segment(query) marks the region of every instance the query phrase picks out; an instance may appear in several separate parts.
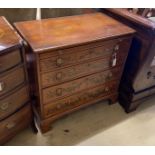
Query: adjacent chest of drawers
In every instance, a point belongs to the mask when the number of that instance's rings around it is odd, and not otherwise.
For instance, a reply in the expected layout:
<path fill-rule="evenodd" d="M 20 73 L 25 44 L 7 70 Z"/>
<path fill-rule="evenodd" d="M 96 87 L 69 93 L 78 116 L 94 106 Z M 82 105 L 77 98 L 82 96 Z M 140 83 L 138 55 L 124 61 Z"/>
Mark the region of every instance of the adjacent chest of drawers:
<path fill-rule="evenodd" d="M 31 114 L 29 90 L 27 82 L 27 77 L 25 69 L 25 63 L 24 52 L 21 45 L 21 40 L 14 30 L 13 29 L 9 24 L 4 17 L 0 17 L 0 145 L 4 144 L 6 142 L 14 136 L 31 122 Z"/>
<path fill-rule="evenodd" d="M 14 24 L 18 31 L 25 39 L 27 43 L 27 55 L 29 58 L 29 62 L 31 65 L 31 70 L 29 74 L 31 79 L 31 90 L 32 94 L 35 98 L 36 104 L 34 107 L 38 122 L 42 131 L 45 132 L 49 130 L 51 122 L 59 117 L 79 109 L 80 108 L 104 99 L 108 99 L 114 102 L 117 100 L 117 91 L 123 68 L 128 52 L 134 31 L 134 30 L 100 13 L 93 13 L 91 14 L 43 20 L 38 21 L 20 22 Z"/>
<path fill-rule="evenodd" d="M 137 14 L 130 12 L 126 9 L 107 9 L 103 11 L 105 12 L 109 15 L 125 24 L 135 29 L 137 33 L 136 34 L 133 39 L 128 58 L 125 67 L 120 86 L 120 90 L 119 101 L 124 108 L 126 112 L 130 112 L 134 110 L 141 104 L 143 100 L 146 100 L 148 96 L 150 96 L 155 93 L 155 39 L 155 22 L 151 21 L 151 20 L 144 17 L 145 12 L 150 9 L 145 9 L 143 16 L 140 12 L 144 9 L 137 9 Z M 149 15 L 154 14 L 154 12 L 147 14 Z"/>

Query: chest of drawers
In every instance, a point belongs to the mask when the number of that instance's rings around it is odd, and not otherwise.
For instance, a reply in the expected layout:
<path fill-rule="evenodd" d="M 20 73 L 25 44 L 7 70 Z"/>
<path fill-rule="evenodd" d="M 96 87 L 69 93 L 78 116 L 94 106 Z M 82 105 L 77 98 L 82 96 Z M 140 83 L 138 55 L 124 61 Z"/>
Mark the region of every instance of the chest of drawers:
<path fill-rule="evenodd" d="M 104 99 L 108 99 L 114 102 L 117 100 L 117 91 L 123 68 L 134 32 L 134 30 L 120 23 L 105 15 L 98 13 L 97 13 L 68 17 L 49 19 L 36 21 L 22 22 L 15 23 L 15 26 L 26 42 L 27 55 L 29 58 L 29 62 L 31 67 L 29 75 L 30 75 L 32 88 L 31 89 L 32 94 L 34 97 L 36 102 L 34 109 L 39 124 L 42 132 L 46 132 L 50 129 L 50 125 L 52 121 L 64 115 L 88 105 Z"/>
<path fill-rule="evenodd" d="M 143 100 L 147 99 L 147 97 L 151 96 L 155 91 L 155 79 L 154 81 L 155 75 L 155 42 L 155 22 L 151 21 L 151 20 L 144 16 L 146 12 L 152 9 L 139 9 L 138 8 L 134 10 L 138 13 L 132 12 L 127 9 L 104 9 L 103 11 L 114 18 L 136 30 L 137 32 L 133 39 L 133 41 L 130 49 L 128 58 L 125 67 L 123 74 L 122 79 L 120 86 L 120 90 L 119 101 L 120 103 L 124 108 L 126 112 L 130 112 L 134 110 L 141 104 Z M 154 15 L 154 8 L 151 13 L 147 12 L 149 16 Z"/>
<path fill-rule="evenodd" d="M 32 119 L 32 115 L 30 103 L 30 99 L 29 90 L 26 71 L 24 51 L 22 47 L 22 41 L 21 39 L 14 30 L 9 24 L 4 17 L 0 17 L 0 145 L 4 144 L 6 142 L 16 135 L 17 133 L 29 125 Z"/>

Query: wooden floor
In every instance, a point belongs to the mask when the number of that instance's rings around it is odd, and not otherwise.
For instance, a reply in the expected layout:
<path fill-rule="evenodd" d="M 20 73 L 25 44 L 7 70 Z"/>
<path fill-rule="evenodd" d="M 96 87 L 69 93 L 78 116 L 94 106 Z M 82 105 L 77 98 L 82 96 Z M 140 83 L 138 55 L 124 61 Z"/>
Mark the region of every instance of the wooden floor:
<path fill-rule="evenodd" d="M 155 145 L 155 96 L 145 101 L 143 105 L 139 107 L 138 111 L 128 114 L 126 114 L 120 106 L 119 104 L 115 104 L 110 106 L 105 102 L 101 102 L 76 112 L 56 121 L 53 125 L 53 130 L 43 135 L 39 133 L 37 135 L 33 134 L 30 128 L 27 128 L 8 143 L 5 145 L 104 145 Z"/>

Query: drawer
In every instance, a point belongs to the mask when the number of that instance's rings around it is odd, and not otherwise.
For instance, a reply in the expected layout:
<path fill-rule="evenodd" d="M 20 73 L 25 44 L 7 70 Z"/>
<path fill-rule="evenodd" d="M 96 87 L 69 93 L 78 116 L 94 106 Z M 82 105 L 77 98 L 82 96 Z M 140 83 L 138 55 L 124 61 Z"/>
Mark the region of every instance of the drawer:
<path fill-rule="evenodd" d="M 27 127 L 30 124 L 32 117 L 31 107 L 30 104 L 28 104 L 25 106 L 17 112 L 6 119 L 0 122 L 0 145 L 4 144 L 6 142 L 16 135 L 19 132 L 23 129 Z"/>
<path fill-rule="evenodd" d="M 78 50 L 75 48 L 74 50 L 70 49 L 64 50 L 66 49 L 59 51 L 59 55 L 54 56 L 44 59 L 40 60 L 40 71 L 43 72 L 48 72 L 48 71 L 61 68 L 75 64 L 76 64 L 90 60 L 96 59 L 102 57 L 104 57 L 108 55 L 112 55 L 113 52 L 119 52 L 117 53 L 124 52 L 127 54 L 129 45 L 130 45 L 130 40 L 132 39 L 126 39 L 120 42 L 119 38 L 115 40 L 113 40 L 101 43 L 104 44 L 101 46 L 92 48 L 90 43 L 90 48 L 85 50 Z M 68 52 L 69 51 L 71 52 Z"/>
<path fill-rule="evenodd" d="M 114 69 L 101 72 L 88 76 L 78 79 L 65 83 L 55 86 L 43 89 L 42 91 L 43 93 L 43 104 L 48 103 L 53 100 L 55 100 L 59 98 L 77 93 L 85 89 L 85 90 L 97 86 L 104 84 L 106 82 L 108 82 L 116 79 L 120 79 L 121 73 L 121 67 L 116 67 L 118 68 L 114 68 Z"/>
<path fill-rule="evenodd" d="M 10 95 L 5 97 L 6 98 L 0 98 L 0 120 L 4 119 L 5 118 L 10 115 L 22 106 L 27 102 L 30 100 L 29 97 L 29 93 L 28 88 L 27 86 L 23 86 L 23 87 L 15 91 Z"/>
<path fill-rule="evenodd" d="M 51 102 L 48 104 L 44 105 L 44 117 L 46 118 L 56 114 L 58 114 L 62 112 L 67 111 L 67 110 L 75 108 L 81 105 L 83 105 L 89 102 L 91 102 L 104 97 L 111 94 L 116 93 L 117 93 L 118 87 L 119 82 L 115 81 L 104 85 L 96 87 L 92 89 L 89 89 L 85 91 L 81 92 L 69 97 L 67 97 L 63 99 L 52 102 Z"/>
<path fill-rule="evenodd" d="M 19 49 L 17 49 L 17 50 L 9 52 L 6 53 L 8 54 L 4 54 L 0 55 L 0 73 L 13 67 L 22 62 L 21 54 Z"/>
<path fill-rule="evenodd" d="M 21 84 L 25 81 L 25 76 L 24 69 L 21 65 L 21 67 L 15 68 L 8 72 L 5 72 L 5 74 L 1 74 L 0 77 L 0 96 L 5 94 L 11 90 L 15 88 Z"/>
<path fill-rule="evenodd" d="M 51 72 L 41 74 L 41 84 L 43 88 L 54 85 L 71 80 L 84 76 L 101 71 L 111 68 L 112 68 L 112 56 L 111 56 L 101 59 L 85 63 L 62 69 Z M 119 54 L 119 57 L 118 55 L 116 65 L 115 67 L 119 66 L 123 64 L 125 57 L 126 59 L 126 54 L 122 53 L 123 54 Z"/>

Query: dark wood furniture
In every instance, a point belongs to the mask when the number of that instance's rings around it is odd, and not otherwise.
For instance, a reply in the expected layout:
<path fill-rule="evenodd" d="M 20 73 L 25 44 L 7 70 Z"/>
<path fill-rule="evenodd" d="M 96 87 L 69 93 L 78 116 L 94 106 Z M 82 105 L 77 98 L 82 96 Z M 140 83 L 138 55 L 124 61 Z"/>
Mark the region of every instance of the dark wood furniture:
<path fill-rule="evenodd" d="M 22 47 L 22 40 L 6 20 L 4 17 L 0 17 L 0 145 L 1 145 L 8 141 L 20 131 L 26 127 L 31 123 L 32 117 L 30 102 L 29 88 L 27 82 L 27 78 L 25 64 L 24 51 Z"/>
<path fill-rule="evenodd" d="M 125 68 L 120 86 L 120 90 L 119 101 L 124 108 L 125 108 L 126 112 L 129 112 L 135 110 L 138 106 L 138 105 L 142 103 L 142 100 L 147 99 L 146 97 L 151 96 L 149 95 L 155 94 L 155 22 L 154 22 L 146 17 L 151 17 L 151 15 L 155 15 L 155 13 L 154 9 L 137 9 L 137 11 L 133 11 L 133 9 L 103 9 L 102 11 L 110 16 L 135 29 L 137 32 L 133 39 L 128 58 L 126 63 Z M 152 13 L 149 12 L 151 11 Z"/>
<path fill-rule="evenodd" d="M 43 133 L 49 130 L 51 122 L 60 117 L 69 113 L 96 102 L 104 99 L 108 99 L 114 102 L 117 100 L 117 91 L 123 68 L 134 32 L 134 30 L 107 16 L 100 13 L 92 13 L 90 14 L 50 19 L 36 21 L 22 22 L 15 23 L 15 26 L 27 43 L 27 54 L 29 58 L 30 68 L 29 76 L 31 79 L 32 90 L 31 90 L 36 102 L 34 109 L 37 119 L 37 121 Z"/>

